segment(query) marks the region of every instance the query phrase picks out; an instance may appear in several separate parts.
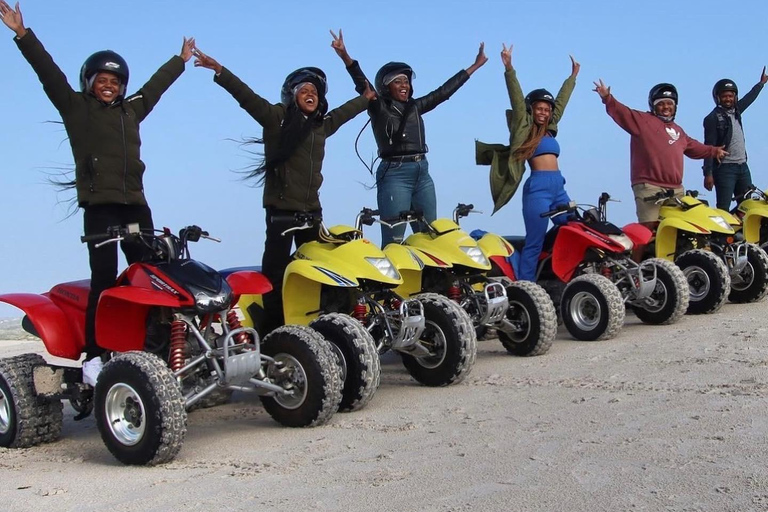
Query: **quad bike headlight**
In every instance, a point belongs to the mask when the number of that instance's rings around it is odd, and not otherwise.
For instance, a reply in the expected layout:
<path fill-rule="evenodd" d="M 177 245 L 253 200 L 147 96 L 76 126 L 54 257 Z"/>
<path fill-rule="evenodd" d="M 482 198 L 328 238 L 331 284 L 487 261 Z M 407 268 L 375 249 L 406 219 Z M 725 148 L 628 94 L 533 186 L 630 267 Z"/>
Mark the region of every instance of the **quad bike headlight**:
<path fill-rule="evenodd" d="M 730 225 L 727 221 L 726 219 L 721 216 L 710 216 L 709 218 L 719 226 L 724 229 L 728 230 L 732 229 Z"/>
<path fill-rule="evenodd" d="M 631 239 L 625 234 L 619 235 L 608 235 L 612 240 L 622 245 L 625 251 L 630 251 L 633 247 L 633 243 Z"/>
<path fill-rule="evenodd" d="M 204 314 L 219 311 L 229 306 L 234 298 L 232 290 L 228 284 L 224 282 L 221 290 L 217 293 L 213 293 L 209 291 L 190 286 L 190 290 L 195 298 L 195 307 L 199 313 Z"/>
<path fill-rule="evenodd" d="M 391 279 L 400 279 L 400 275 L 390 260 L 386 257 L 383 258 L 369 257 L 364 258 L 371 264 L 382 274 L 387 277 Z"/>
<path fill-rule="evenodd" d="M 489 263 L 485 255 L 479 247 L 475 246 L 460 246 L 459 248 L 473 261 L 479 265 L 488 266 Z"/>

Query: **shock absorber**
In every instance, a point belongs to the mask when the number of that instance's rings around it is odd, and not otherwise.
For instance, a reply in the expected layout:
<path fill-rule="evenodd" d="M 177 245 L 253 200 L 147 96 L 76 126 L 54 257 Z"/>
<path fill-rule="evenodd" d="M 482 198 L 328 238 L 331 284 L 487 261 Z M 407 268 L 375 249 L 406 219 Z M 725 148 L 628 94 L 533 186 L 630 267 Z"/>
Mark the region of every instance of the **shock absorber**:
<path fill-rule="evenodd" d="M 174 320 L 171 325 L 171 331 L 169 357 L 169 365 L 172 371 L 176 372 L 184 366 L 184 362 L 186 358 L 186 334 L 187 328 L 186 323 L 181 320 Z"/>
<path fill-rule="evenodd" d="M 240 329 L 242 326 L 237 314 L 234 310 L 230 310 L 227 314 L 227 323 L 230 330 Z M 238 344 L 243 344 L 251 342 L 248 335 L 246 332 L 241 332 L 233 336 Z"/>
<path fill-rule="evenodd" d="M 455 282 L 449 287 L 447 295 L 450 299 L 458 303 L 462 302 L 461 301 L 461 291 L 459 286 Z"/>
<path fill-rule="evenodd" d="M 367 311 L 365 302 L 361 298 L 356 304 L 353 310 L 352 315 L 355 319 L 364 324 L 365 323 L 366 315 Z"/>

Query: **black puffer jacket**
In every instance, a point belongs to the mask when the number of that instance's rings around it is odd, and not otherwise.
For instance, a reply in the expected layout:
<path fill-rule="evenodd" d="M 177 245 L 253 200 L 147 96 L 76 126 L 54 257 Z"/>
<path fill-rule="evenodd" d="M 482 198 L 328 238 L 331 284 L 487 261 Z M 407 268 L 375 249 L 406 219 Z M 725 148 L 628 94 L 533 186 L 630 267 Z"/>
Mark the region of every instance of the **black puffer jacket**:
<path fill-rule="evenodd" d="M 78 204 L 82 206 L 97 204 L 120 204 L 147 205 L 143 188 L 144 163 L 140 160 L 140 144 L 139 125 L 155 106 L 162 95 L 184 71 L 184 61 L 178 56 L 174 56 L 160 68 L 136 94 L 108 105 L 100 101 L 94 95 L 73 91 L 64 75 L 32 31 L 28 29 L 24 37 L 14 39 L 23 55 L 33 68 L 44 88 L 45 92 L 61 116 L 69 139 L 76 166 L 75 175 Z"/>
<path fill-rule="evenodd" d="M 320 210 L 319 190 L 323 180 L 322 171 L 326 138 L 335 133 L 341 126 L 364 110 L 368 100 L 364 96 L 359 96 L 328 112 L 320 123 L 312 129 L 309 135 L 286 161 L 278 166 L 276 174 L 268 171 L 265 179 L 263 206 L 292 211 L 315 211 Z M 268 158 L 279 147 L 281 126 L 286 114 L 286 107 L 281 104 L 272 104 L 258 95 L 229 70 L 224 67 L 219 75 L 215 76 L 214 81 L 228 91 L 245 111 L 263 127 L 263 137 L 265 149 L 265 154 Z"/>
<path fill-rule="evenodd" d="M 371 119 L 374 136 L 377 144 L 379 157 L 384 158 L 427 153 L 428 149 L 425 138 L 424 127 L 422 116 L 450 98 L 470 78 L 466 70 L 461 70 L 437 89 L 422 97 L 414 99 L 410 98 L 406 104 L 389 98 L 378 98 L 369 102 L 368 107 L 368 112 Z M 361 94 L 365 89 L 367 79 L 356 60 L 347 69 L 353 80 L 357 91 Z M 406 123 L 402 132 L 402 136 L 399 140 L 395 140 L 403 122 Z M 402 118 L 407 111 L 407 118 Z"/>

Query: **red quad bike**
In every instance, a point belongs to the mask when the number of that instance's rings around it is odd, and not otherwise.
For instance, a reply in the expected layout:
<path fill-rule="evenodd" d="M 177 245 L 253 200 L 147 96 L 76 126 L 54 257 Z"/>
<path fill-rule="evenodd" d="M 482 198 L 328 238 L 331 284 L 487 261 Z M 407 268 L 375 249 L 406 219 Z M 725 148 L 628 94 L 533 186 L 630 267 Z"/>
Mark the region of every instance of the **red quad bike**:
<path fill-rule="evenodd" d="M 95 389 L 83 383 L 81 368 L 49 364 L 37 353 L 0 359 L 0 447 L 26 447 L 59 439 L 62 423 L 62 400 L 69 400 L 80 420 L 95 410 L 96 422 L 102 438 L 111 453 L 124 464 L 158 464 L 172 460 L 181 448 L 187 429 L 187 410 L 226 402 L 234 390 L 257 391 L 267 412 L 281 424 L 293 427 L 314 426 L 326 422 L 335 412 L 341 398 L 341 381 L 334 354 L 325 338 L 313 330 L 297 326 L 283 326 L 261 340 L 255 330 L 242 327 L 233 308 L 241 294 L 262 294 L 272 289 L 265 276 L 255 272 L 234 272 L 225 279 L 215 270 L 189 257 L 188 243 L 204 238 L 215 240 L 197 226 L 187 227 L 176 237 L 167 228 L 160 232 L 140 232 L 136 224 L 123 228 L 111 228 L 107 234 L 82 237 L 82 241 L 102 245 L 128 239 L 148 247 L 145 261 L 132 264 L 118 278 L 116 286 L 101 293 L 96 314 L 96 338 L 110 358 L 99 375 Z M 45 294 L 1 294 L 0 300 L 24 311 L 23 327 L 41 338 L 49 355 L 78 361 L 84 348 L 84 329 L 89 280 L 58 284 Z"/>
<path fill-rule="evenodd" d="M 625 305 L 630 307 L 641 321 L 650 324 L 668 324 L 677 321 L 685 312 L 688 306 L 688 293 L 685 277 L 675 264 L 655 257 L 638 264 L 630 257 L 634 244 L 645 244 L 652 238 L 652 232 L 640 224 L 628 225 L 624 231 L 606 220 L 606 206 L 611 197 L 603 192 L 597 208 L 588 204 L 586 209 L 573 203 L 560 206 L 541 215 L 547 217 L 566 214 L 570 216 L 565 224 L 553 227 L 546 235 L 537 273 L 537 281 L 548 291 L 559 308 L 560 314 L 567 329 L 577 339 L 588 341 L 611 338 L 621 329 L 625 314 Z M 519 251 L 524 244 L 522 237 L 507 237 Z M 504 271 L 511 272 L 511 267 L 507 265 Z"/>

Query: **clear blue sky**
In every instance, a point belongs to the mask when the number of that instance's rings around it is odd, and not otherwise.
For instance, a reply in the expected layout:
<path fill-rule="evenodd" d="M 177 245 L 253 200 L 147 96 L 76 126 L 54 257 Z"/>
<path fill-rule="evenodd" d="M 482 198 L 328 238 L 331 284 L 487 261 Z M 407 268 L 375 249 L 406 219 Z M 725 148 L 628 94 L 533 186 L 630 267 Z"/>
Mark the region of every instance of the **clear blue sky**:
<path fill-rule="evenodd" d="M 633 108 L 646 109 L 648 89 L 657 82 L 673 82 L 681 93 L 677 121 L 692 137 L 703 139 L 702 118 L 712 109 L 711 89 L 716 79 L 731 77 L 744 93 L 757 82 L 768 57 L 764 52 L 768 4 L 763 0 L 750 0 L 734 3 L 706 0 L 680 0 L 675 2 L 487 1 L 412 2 L 397 11 L 397 3 L 238 1 L 205 2 L 137 1 L 104 5 L 81 1 L 58 2 L 31 0 L 21 3 L 26 25 L 32 28 L 76 88 L 81 62 L 94 51 L 110 48 L 127 59 L 131 73 L 129 92 L 136 91 L 163 62 L 180 50 L 183 36 L 195 36 L 199 47 L 225 65 L 265 98 L 277 103 L 284 75 L 300 66 L 315 65 L 327 71 L 331 108 L 354 96 L 353 84 L 330 46 L 329 29 L 343 28 L 348 49 L 371 78 L 381 64 L 394 59 L 408 62 L 416 71 L 415 94 L 425 94 L 474 61 L 479 43 L 484 40 L 489 60 L 453 98 L 425 116 L 430 168 L 438 193 L 438 215 L 449 216 L 457 202 L 471 202 L 487 213 L 465 220 L 464 226 L 509 234 L 523 234 L 520 194 L 492 218 L 487 168 L 474 165 L 474 139 L 504 143 L 508 138 L 504 112 L 508 106 L 499 54 L 502 42 L 514 44 L 513 61 L 525 91 L 542 86 L 555 93 L 570 71 L 569 53 L 582 64 L 577 86 L 560 125 L 561 166 L 570 196 L 579 202 L 594 202 L 603 190 L 623 202 L 610 205 L 609 218 L 619 225 L 635 220 L 629 180 L 629 137 L 607 116 L 591 82 L 602 77 L 618 99 Z M 142 125 L 142 156 L 147 166 L 144 182 L 156 225 L 178 228 L 196 222 L 224 243 L 201 242 L 192 248 L 193 256 L 215 267 L 260 263 L 264 239 L 263 191 L 243 183 L 233 171 L 249 165 L 249 156 L 231 139 L 261 134 L 261 129 L 212 78 L 211 71 L 192 67 L 192 62 Z M 86 247 L 81 244 L 82 212 L 68 218 L 63 202 L 70 198 L 46 183 L 46 172 L 72 166 L 71 152 L 58 118 L 30 67 L 17 50 L 10 30 L 0 25 L 0 91 L 2 174 L 0 205 L 4 228 L 0 243 L 0 293 L 47 291 L 54 283 L 89 277 Z M 327 224 L 352 223 L 359 208 L 376 205 L 375 192 L 362 186 L 373 182 L 353 151 L 355 137 L 367 119 L 363 113 L 328 140 L 321 197 Z M 753 178 L 758 186 L 767 187 L 768 91 L 745 114 L 744 123 Z M 701 161 L 686 161 L 685 187 L 702 189 Z M 361 137 L 360 152 L 368 158 L 376 152 L 369 127 Z M 0 317 L 18 315 L 14 308 L 0 306 Z M 369 238 L 379 241 L 378 230 L 370 229 Z"/>

